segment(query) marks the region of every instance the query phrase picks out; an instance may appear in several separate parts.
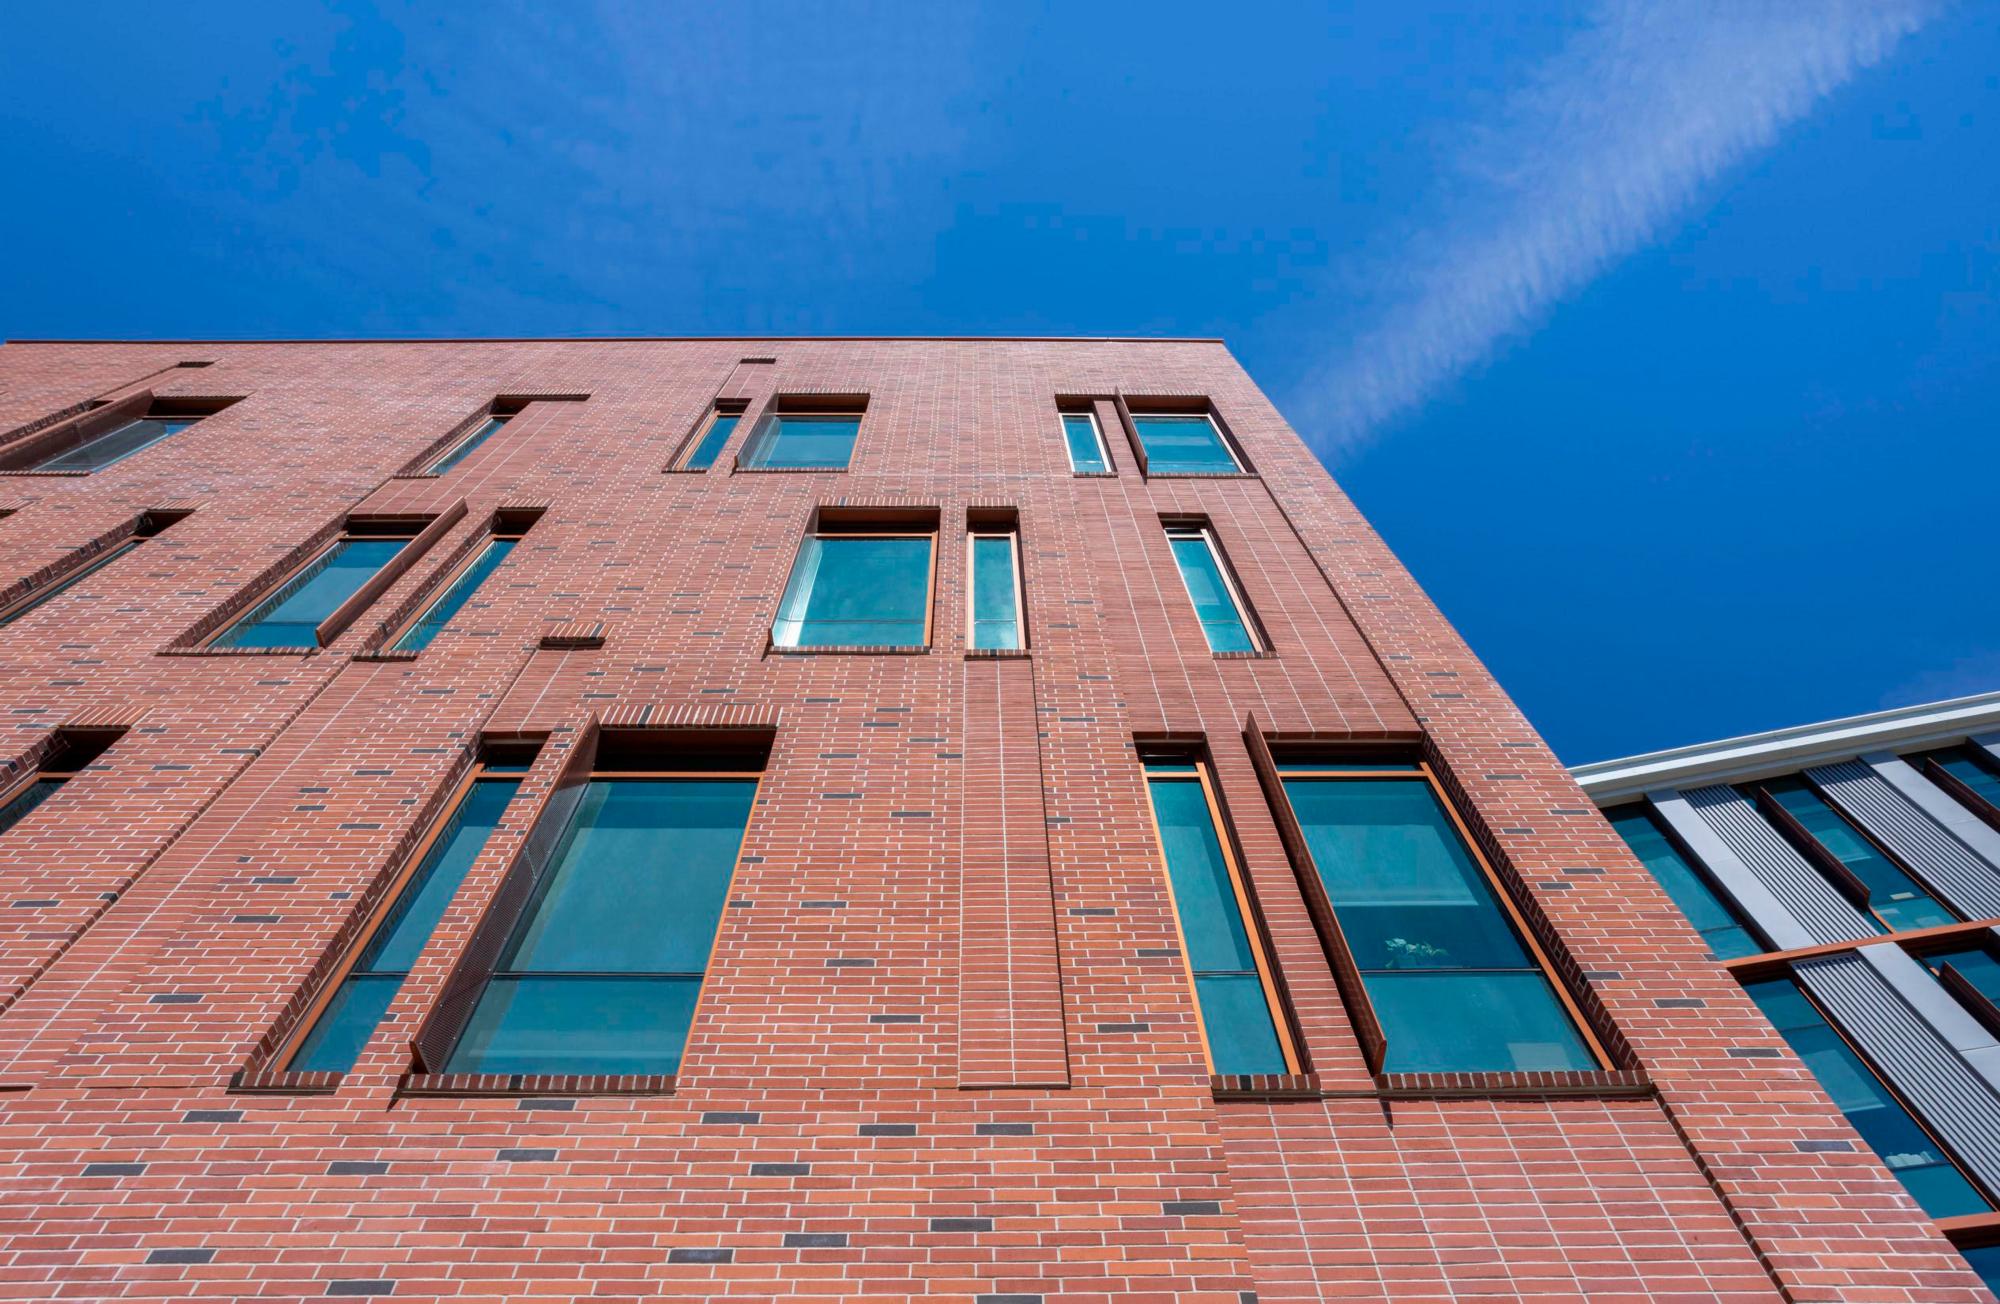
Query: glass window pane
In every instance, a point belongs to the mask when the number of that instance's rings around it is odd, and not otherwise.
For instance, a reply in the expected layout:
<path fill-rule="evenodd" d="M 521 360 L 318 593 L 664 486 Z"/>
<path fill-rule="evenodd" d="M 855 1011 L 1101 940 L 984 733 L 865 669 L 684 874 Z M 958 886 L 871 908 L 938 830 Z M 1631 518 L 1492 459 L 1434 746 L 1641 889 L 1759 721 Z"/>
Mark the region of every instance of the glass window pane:
<path fill-rule="evenodd" d="M 317 627 L 410 542 L 406 538 L 385 539 L 342 539 L 239 621 L 214 642 L 215 647 L 314 647 Z"/>
<path fill-rule="evenodd" d="M 31 599 L 0 615 L 0 625 L 8 624 L 42 605 L 101 569 L 136 545 L 135 541 L 108 550 L 98 557 L 76 569 L 67 576 L 33 594 Z"/>
<path fill-rule="evenodd" d="M 430 469 L 431 474 L 441 475 L 453 468 L 488 440 L 506 424 L 508 417 L 492 417 L 481 425 L 457 445 L 448 450 Z"/>
<path fill-rule="evenodd" d="M 59 779 L 40 778 L 31 783 L 3 806 L 0 806 L 0 834 L 3 834 L 55 793 L 65 780 Z"/>
<path fill-rule="evenodd" d="M 1685 859 L 1644 807 L 1633 805 L 1606 813 L 1617 831 L 1719 958 L 1730 959 L 1761 953 L 1762 948 L 1700 872 Z"/>
<path fill-rule="evenodd" d="M 1869 907 L 1892 929 L 1901 930 L 1936 926 L 1956 922 L 1956 916 L 1938 903 L 1914 880 L 1849 824 L 1819 793 L 1797 778 L 1769 781 L 1762 786 L 1790 813 L 1814 840 L 1840 861 L 1870 889 Z"/>
<path fill-rule="evenodd" d="M 471 598 L 485 580 L 512 551 L 517 541 L 512 539 L 492 539 L 477 558 L 457 576 L 413 625 L 391 645 L 393 650 L 420 651 L 427 647 Z"/>
<path fill-rule="evenodd" d="M 1962 748 L 1953 748 L 1931 754 L 1931 759 L 1994 809 L 2000 810 L 2000 773 L 1982 762 L 1969 745 Z"/>
<path fill-rule="evenodd" d="M 2000 1005 L 2000 960 L 1983 948 L 1970 947 L 1926 954 L 1919 958 L 1935 972 L 1948 964 L 1976 990 L 1993 1002 Z"/>
<path fill-rule="evenodd" d="M 1968 1248 L 1962 1252 L 1968 1263 L 1990 1291 L 2000 1296 L 2000 1245 Z"/>
<path fill-rule="evenodd" d="M 1073 471 L 1080 473 L 1102 473 L 1109 470 L 1102 451 L 1095 423 L 1090 416 L 1082 414 L 1063 414 L 1061 418 Z"/>
<path fill-rule="evenodd" d="M 1196 972 L 1255 972 L 1255 961 L 1206 796 L 1198 779 L 1150 777 L 1149 789 L 1187 951 L 1188 964 Z"/>
<path fill-rule="evenodd" d="M 646 978 L 587 976 L 501 976 L 493 977 L 447 1066 L 449 1072 L 509 1074 L 667 1074 L 677 1071 L 701 985 L 700 978 Z"/>
<path fill-rule="evenodd" d="M 1547 978 L 1537 970 L 1509 972 L 1369 972 L 1363 981 L 1386 1037 L 1385 1072 L 1489 1072 L 1593 1069 L 1597 1067 Z"/>
<path fill-rule="evenodd" d="M 702 470 L 710 467 L 733 433 L 740 419 L 737 414 L 717 414 L 711 421 L 708 428 L 685 463 L 685 469 Z"/>
<path fill-rule="evenodd" d="M 480 853 L 520 784 L 518 780 L 476 780 L 404 887 L 355 965 L 356 971 L 405 973 L 429 939 L 439 919 L 456 894 L 467 870 Z"/>
<path fill-rule="evenodd" d="M 92 471 L 101 469 L 132 455 L 195 424 L 195 419 L 142 418 L 123 425 L 42 462 L 34 469 L 52 471 Z"/>
<path fill-rule="evenodd" d="M 707 964 L 756 787 L 755 780 L 619 780 L 590 781 L 569 829 L 555 854 L 524 928 L 500 968 L 512 971 L 575 971 L 631 973 L 701 973 Z"/>
<path fill-rule="evenodd" d="M 750 451 L 746 465 L 757 468 L 843 469 L 848 465 L 861 420 L 857 415 L 797 415 L 776 416 Z"/>
<path fill-rule="evenodd" d="M 1205 415 L 1185 415 L 1133 414 L 1133 425 L 1146 452 L 1148 473 L 1237 473 L 1240 468 L 1214 425 Z"/>
<path fill-rule="evenodd" d="M 1206 537 L 1198 533 L 1171 535 L 1171 546 L 1183 580 L 1211 650 L 1217 652 L 1256 651 L 1256 645 L 1223 575 L 1217 556 Z"/>
<path fill-rule="evenodd" d="M 383 975 L 354 974 L 345 980 L 319 1016 L 312 1029 L 285 1066 L 288 1071 L 299 1072 L 325 1071 L 348 1072 L 404 981 L 403 973 Z"/>
<path fill-rule="evenodd" d="M 1948 1160 L 1919 1125 L 1794 983 L 1784 978 L 1746 984 L 1747 992 L 1811 1071 L 1854 1128 L 1903 1183 L 1924 1210 L 1935 1218 L 1990 1211 L 1990 1206 Z"/>
<path fill-rule="evenodd" d="M 890 538 L 833 536 L 810 537 L 802 548 L 774 626 L 774 643 L 788 647 L 924 646 L 926 640 L 932 540 L 929 536 Z"/>
<path fill-rule="evenodd" d="M 1021 646 L 1016 608 L 1015 551 L 1013 537 L 981 536 L 972 541 L 973 599 L 973 648 L 978 649 L 1015 649 Z"/>
<path fill-rule="evenodd" d="M 1272 1020 L 1269 1002 L 1260 978 L 1255 973 L 1243 975 L 1197 975 L 1195 981 L 1213 1072 L 1227 1075 L 1284 1074 L 1289 1071 Z"/>

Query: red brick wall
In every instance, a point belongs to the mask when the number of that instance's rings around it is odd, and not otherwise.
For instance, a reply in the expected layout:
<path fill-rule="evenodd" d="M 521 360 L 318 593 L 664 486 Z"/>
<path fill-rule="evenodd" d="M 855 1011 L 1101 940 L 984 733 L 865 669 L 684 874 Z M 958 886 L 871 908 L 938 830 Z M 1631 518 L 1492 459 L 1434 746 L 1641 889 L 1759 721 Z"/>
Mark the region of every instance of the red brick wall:
<path fill-rule="evenodd" d="M 0 351 L 0 445 L 54 413 L 135 388 L 242 400 L 163 445 L 87 478 L 0 474 L 0 586 L 170 502 L 195 513 L 0 634 L 0 755 L 28 755 L 61 726 L 114 718 L 130 728 L 99 763 L 0 841 L 0 1289 L 8 1298 L 317 1298 L 338 1284 L 418 1299 L 852 1298 L 1260 1299 L 1979 1299 L 1977 1284 L 1730 983 L 1476 661 L 1222 347 L 1205 342 L 779 341 L 8 346 Z M 673 1095 L 515 1100 L 400 1096 L 410 1042 L 590 720 L 774 725 L 772 758 Z M 1381 1086 L 1368 1073 L 1240 735 L 1249 715 L 1271 731 L 1423 739 L 1629 1065 L 1564 1097 Z M 548 730 L 550 743 L 360 1062 L 330 1096 L 229 1090 L 463 766 L 480 731 Z M 1217 1098 L 1208 1076 L 1133 749 L 1133 736 L 1205 736 L 1313 1071 L 1286 1100 Z M 934 649 L 922 656 L 765 656 L 767 630 L 811 511 L 845 503 L 937 508 L 942 524 Z M 350 511 L 444 513 L 463 501 L 466 515 L 330 648 L 309 657 L 158 655 Z M 1260 479 L 1146 480 L 1108 420 L 1116 478 L 1072 478 L 1054 419 L 1056 395 L 1204 394 L 1246 447 Z M 729 474 L 735 443 L 708 475 L 661 473 L 711 400 L 819 391 L 868 393 L 861 444 L 846 474 Z M 1021 660 L 965 657 L 963 524 L 969 505 L 1018 509 L 1033 651 Z M 1205 650 L 1158 525 L 1162 512 L 1210 518 L 1271 638 L 1275 656 L 1220 661 Z M 357 660 L 504 506 L 546 508 L 522 547 L 447 633 L 415 660 Z M 443 479 L 391 477 L 496 394 L 588 394 L 588 401 L 538 405 Z M 553 626 L 599 623 L 602 648 L 537 649 Z"/>

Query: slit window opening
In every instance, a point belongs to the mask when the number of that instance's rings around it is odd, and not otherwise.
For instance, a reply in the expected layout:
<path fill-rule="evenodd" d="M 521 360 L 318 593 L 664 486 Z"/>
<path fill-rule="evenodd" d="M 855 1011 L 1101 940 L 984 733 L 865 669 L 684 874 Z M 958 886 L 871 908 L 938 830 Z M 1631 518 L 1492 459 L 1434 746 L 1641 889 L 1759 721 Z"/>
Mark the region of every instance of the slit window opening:
<path fill-rule="evenodd" d="M 346 537 L 335 541 L 215 638 L 209 646 L 219 648 L 316 647 L 318 627 L 411 542 L 409 537 Z"/>
<path fill-rule="evenodd" d="M 711 412 L 704 431 L 683 464 L 683 470 L 706 470 L 712 466 L 740 422 L 741 412 L 718 410 Z"/>
<path fill-rule="evenodd" d="M 51 456 L 36 465 L 34 469 L 48 471 L 87 472 L 101 470 L 136 454 L 181 432 L 198 422 L 198 417 L 149 414 L 99 434 L 78 445 Z"/>
<path fill-rule="evenodd" d="M 797 558 L 773 628 L 773 645 L 791 648 L 832 647 L 923 647 L 929 644 L 929 612 L 936 537 L 928 533 L 918 535 L 821 533 L 807 536 Z"/>
<path fill-rule="evenodd" d="M 1926 1213 L 1935 1218 L 1990 1212 L 1992 1206 L 1909 1111 L 1793 980 L 1786 977 L 1745 984 L 1749 995 L 1816 1078 L 1853 1127 L 1898 1178 Z"/>
<path fill-rule="evenodd" d="M 469 778 L 414 861 L 414 868 L 389 897 L 385 908 L 337 982 L 333 983 L 282 1065 L 290 1072 L 349 1071 L 404 981 L 519 787 L 526 763 L 515 766 L 481 765 Z"/>
<path fill-rule="evenodd" d="M 1204 414 L 1132 413 L 1132 423 L 1146 454 L 1146 474 L 1239 474 L 1243 469 L 1211 416 Z"/>
<path fill-rule="evenodd" d="M 1385 1035 L 1384 1072 L 1497 1072 L 1599 1069 L 1602 1065 L 1484 860 L 1477 855 L 1428 773 L 1344 772 L 1330 764 L 1322 775 L 1283 770 L 1281 785 Z"/>
<path fill-rule="evenodd" d="M 503 428 L 509 419 L 507 416 L 494 415 L 487 418 L 474 427 L 465 437 L 445 451 L 428 469 L 428 475 L 443 475 L 464 460 Z"/>
<path fill-rule="evenodd" d="M 1146 779 L 1165 870 L 1213 1073 L 1226 1075 L 1283 1074 L 1299 1072 L 1298 1060 L 1279 1010 L 1277 993 L 1261 943 L 1249 926 L 1250 901 L 1237 864 L 1222 837 L 1205 767 L 1191 762 L 1147 762 Z"/>
<path fill-rule="evenodd" d="M 118 732 L 69 734 L 58 732 L 56 743 L 36 770 L 16 779 L 11 786 L 0 788 L 0 835 L 4 835 L 34 810 L 58 793 L 62 787 L 105 751 L 119 736 Z"/>
<path fill-rule="evenodd" d="M 1909 874 L 1852 825 L 1828 800 L 1798 776 L 1762 782 L 1759 786 L 1772 802 L 1783 809 L 1825 853 L 1842 863 L 1868 890 L 1868 908 L 1891 932 L 1957 923 L 1957 917 L 1935 899 Z"/>
<path fill-rule="evenodd" d="M 1975 812 L 1988 817 L 2000 816 L 2000 762 L 1974 743 L 1962 746 L 1942 749 L 1908 758 L 1922 770 L 1932 773 L 1940 772 L 1958 785 L 1952 795 L 1964 802 L 1967 796 L 1984 806 L 1984 811 L 1975 808 Z"/>
<path fill-rule="evenodd" d="M 1210 529 L 1199 526 L 1174 526 L 1167 529 L 1173 555 L 1211 652 L 1253 652 L 1262 650 L 1249 618 L 1247 609 L 1229 574 Z"/>
<path fill-rule="evenodd" d="M 1996 1007 L 2000 1007 L 2000 959 L 1983 946 L 1975 944 L 1951 949 L 1927 952 L 1916 957 L 1935 974 L 1941 975 L 1947 964 L 1975 991 Z"/>
<path fill-rule="evenodd" d="M 1683 855 L 1651 813 L 1640 803 L 1605 812 L 1610 823 L 1720 960 L 1734 959 L 1762 953 L 1764 948 L 1721 893 L 1710 884 L 1705 874 Z"/>
<path fill-rule="evenodd" d="M 390 646 L 393 651 L 420 651 L 426 648 L 472 598 L 484 582 L 509 556 L 519 541 L 519 535 L 495 536 L 490 538 L 449 581 L 438 595 Z"/>
<path fill-rule="evenodd" d="M 639 777 L 592 775 L 513 935 L 507 943 L 446 1066 L 459 1073 L 619 1075 L 673 1074 L 679 1066 L 758 786 L 755 774 Z"/>
<path fill-rule="evenodd" d="M 972 599 L 970 605 L 970 646 L 977 650 L 1022 648 L 1022 609 L 1017 540 L 1014 532 L 978 532 L 969 536 Z"/>
<path fill-rule="evenodd" d="M 139 545 L 144 539 L 133 537 L 109 548 L 96 557 L 72 569 L 68 574 L 22 596 L 0 610 L 0 626 L 4 626 L 34 610 L 107 566 Z"/>
<path fill-rule="evenodd" d="M 859 413 L 780 413 L 768 418 L 743 455 L 741 465 L 749 469 L 846 470 L 863 420 Z"/>
<path fill-rule="evenodd" d="M 1111 470 L 1109 459 L 1096 418 L 1091 412 L 1061 412 L 1060 419 L 1073 472 L 1079 474 L 1105 474 Z"/>

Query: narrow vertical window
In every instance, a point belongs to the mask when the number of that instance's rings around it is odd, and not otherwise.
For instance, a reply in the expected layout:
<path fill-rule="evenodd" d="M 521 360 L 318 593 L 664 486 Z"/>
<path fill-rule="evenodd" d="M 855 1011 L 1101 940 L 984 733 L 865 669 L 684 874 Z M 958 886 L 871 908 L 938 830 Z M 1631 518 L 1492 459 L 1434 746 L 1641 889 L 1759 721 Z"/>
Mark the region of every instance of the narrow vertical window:
<path fill-rule="evenodd" d="M 122 734 L 122 730 L 64 731 L 59 732 L 38 768 L 0 789 L 0 836 L 4 834 L 59 791 L 62 787 L 99 756 Z"/>
<path fill-rule="evenodd" d="M 505 415 L 491 415 L 475 424 L 467 434 L 449 447 L 426 468 L 426 473 L 432 475 L 443 475 L 464 460 L 501 430 L 510 418 Z"/>
<path fill-rule="evenodd" d="M 1975 939 L 1964 944 L 1922 953 L 1916 956 L 1950 992 L 1991 1032 L 2000 1035 L 2000 958 L 1986 945 Z M 1982 928 L 1981 933 L 1990 937 L 1991 931 Z"/>
<path fill-rule="evenodd" d="M 138 547 L 172 524 L 186 517 L 187 512 L 148 512 L 139 518 L 131 535 L 65 571 L 52 580 L 19 596 L 0 608 L 0 626 L 6 625 L 36 609 Z"/>
<path fill-rule="evenodd" d="M 1076 474 L 1108 474 L 1111 469 L 1101 430 L 1093 413 L 1088 411 L 1063 411 L 1059 417 L 1072 470 Z"/>
<path fill-rule="evenodd" d="M 1852 1126 L 1898 1178 L 1925 1212 L 1935 1218 L 1990 1212 L 1994 1208 L 1950 1158 L 1948 1154 L 1800 988 L 1788 977 L 1745 984 L 1749 995 L 1826 1090 Z"/>
<path fill-rule="evenodd" d="M 356 534 L 351 530 L 299 567 L 267 596 L 212 639 L 208 646 L 218 648 L 317 647 L 319 627 L 407 547 L 414 535 L 385 536 Z"/>
<path fill-rule="evenodd" d="M 458 790 L 435 828 L 406 866 L 334 981 L 330 982 L 278 1062 L 289 1072 L 349 1071 L 380 1021 L 519 787 L 533 755 L 500 753 L 477 765 Z"/>
<path fill-rule="evenodd" d="M 996 530 L 975 530 L 968 535 L 971 596 L 969 607 L 969 646 L 976 650 L 1023 648 L 1023 607 L 1016 532 Z"/>
<path fill-rule="evenodd" d="M 803 543 L 772 628 L 773 646 L 789 648 L 842 647 L 921 648 L 930 643 L 930 609 L 935 549 L 935 534 L 826 530 L 809 535 Z"/>
<path fill-rule="evenodd" d="M 33 469 L 44 471 L 87 472 L 101 470 L 134 455 L 183 431 L 198 422 L 199 417 L 150 412 L 144 416 L 103 432 L 40 462 Z"/>
<path fill-rule="evenodd" d="M 717 406 L 707 417 L 705 426 L 682 465 L 683 470 L 706 470 L 712 466 L 739 424 L 742 409 Z"/>
<path fill-rule="evenodd" d="M 1248 922 L 1254 917 L 1241 870 L 1223 836 L 1206 765 L 1181 759 L 1157 758 L 1145 763 L 1146 780 L 1164 865 L 1213 1072 L 1224 1075 L 1281 1075 L 1301 1071 L 1260 938 Z"/>
<path fill-rule="evenodd" d="M 1980 746 L 1969 743 L 1961 746 L 1942 749 L 1909 757 L 1909 761 L 1962 805 L 1988 823 L 2000 828 L 2000 760 Z"/>
<path fill-rule="evenodd" d="M 1598 1069 L 1604 1062 L 1584 1034 L 1501 886 L 1446 803 L 1427 767 L 1415 764 L 1347 768 L 1340 763 L 1290 762 L 1279 766 L 1284 794 L 1384 1033 L 1386 1072 L 1491 1072 Z"/>
<path fill-rule="evenodd" d="M 1756 783 L 1752 794 L 1777 826 L 1800 844 L 1808 859 L 1818 861 L 1824 870 L 1829 858 L 1835 867 L 1836 881 L 1843 874 L 1859 885 L 1868 911 L 1890 932 L 1956 923 L 1958 917 L 1932 897 L 1920 883 L 1804 780 L 1795 776 Z"/>
<path fill-rule="evenodd" d="M 1133 412 L 1132 422 L 1146 456 L 1146 474 L 1240 474 L 1243 468 L 1212 416 L 1205 413 L 1187 414 Z"/>
<path fill-rule="evenodd" d="M 531 522 L 497 520 L 488 542 L 473 551 L 443 586 L 438 595 L 415 616 L 388 647 L 395 651 L 420 651 L 426 648 L 472 598 L 487 579 L 499 568 L 520 542 Z"/>
<path fill-rule="evenodd" d="M 447 1072 L 488 1074 L 671 1075 L 679 1066 L 758 786 L 757 772 L 644 772 L 599 770 L 591 773 L 577 806 L 491 974 L 447 1063 Z"/>
<path fill-rule="evenodd" d="M 1263 650 L 1242 600 L 1211 530 L 1204 526 L 1170 526 L 1166 529 L 1173 555 L 1211 652 L 1251 652 Z"/>
<path fill-rule="evenodd" d="M 1612 825 L 1719 959 L 1733 959 L 1761 953 L 1764 949 L 1737 912 L 1709 882 L 1704 872 L 1683 854 L 1643 804 L 1634 804 L 1605 812 Z"/>

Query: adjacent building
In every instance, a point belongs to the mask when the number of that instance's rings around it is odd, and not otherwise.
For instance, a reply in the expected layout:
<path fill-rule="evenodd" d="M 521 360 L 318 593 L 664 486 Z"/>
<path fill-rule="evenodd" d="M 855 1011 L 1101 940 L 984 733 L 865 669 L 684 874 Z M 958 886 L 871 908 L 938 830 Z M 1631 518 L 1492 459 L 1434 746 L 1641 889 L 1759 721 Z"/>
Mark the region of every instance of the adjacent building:
<path fill-rule="evenodd" d="M 1577 767 L 1573 773 L 1714 953 L 1809 1067 L 1869 1147 L 1993 1286 L 2000 1280 L 2000 952 L 2000 693 L 1989 693 Z"/>
<path fill-rule="evenodd" d="M 1695 875 L 1769 884 L 1752 904 L 1684 920 L 1685 884 L 1655 881 L 1221 344 L 1196 340 L 699 340 L 9 344 L 0 350 L 0 1286 L 11 1299 L 918 1299 L 936 1301 L 1988 1300 L 1969 1264 L 1994 1185 L 1970 1112 L 1987 1065 L 1970 1000 L 1986 971 L 1954 958 L 1923 1000 L 1930 949 L 1858 945 L 1918 933 L 1970 953 L 1994 862 L 1942 778 L 1901 788 L 1865 758 L 1798 788 L 1845 821 L 1847 786 L 1908 804 L 1879 867 L 1784 848 L 1819 815 L 1783 785 L 1720 812 L 1640 811 Z M 1893 1008 L 1907 1132 L 1893 1143 L 1864 1106 L 1870 1067 L 1827 1080 L 1827 1009 L 1869 1037 Z M 1784 948 L 1748 987 L 1723 963 Z M 1739 838 L 1738 863 L 1694 864 Z"/>

